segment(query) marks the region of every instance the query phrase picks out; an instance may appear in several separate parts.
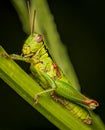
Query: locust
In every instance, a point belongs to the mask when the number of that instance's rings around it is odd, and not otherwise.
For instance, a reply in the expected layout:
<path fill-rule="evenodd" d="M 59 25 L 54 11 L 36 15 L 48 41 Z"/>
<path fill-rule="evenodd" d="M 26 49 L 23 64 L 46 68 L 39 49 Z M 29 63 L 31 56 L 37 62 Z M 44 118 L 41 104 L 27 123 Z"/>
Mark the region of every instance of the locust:
<path fill-rule="evenodd" d="M 42 91 L 36 94 L 35 95 L 34 99 L 36 104 L 38 103 L 38 97 L 46 93 L 54 92 L 63 97 L 69 100 L 86 108 L 89 109 L 93 110 L 94 109 L 98 106 L 99 106 L 98 102 L 94 100 L 89 98 L 82 94 L 74 88 L 64 74 L 55 61 L 51 56 L 48 49 L 46 42 L 45 44 L 44 36 L 40 34 L 36 33 L 32 33 L 26 40 L 23 46 L 21 55 L 19 55 L 13 54 L 9 57 L 15 60 L 19 60 L 24 61 L 28 63 L 30 63 L 30 68 L 31 72 L 38 82 L 45 90 Z"/>
<path fill-rule="evenodd" d="M 51 95 L 54 100 L 65 106 L 68 110 L 72 109 L 77 116 L 87 124 L 91 124 L 91 118 L 89 113 L 88 110 L 92 110 L 99 106 L 99 103 L 96 101 L 92 99 L 87 97 L 80 92 L 74 88 L 61 69 L 57 64 L 55 60 L 51 55 L 48 48 L 45 38 L 43 35 L 38 33 L 34 31 L 34 23 L 33 26 L 31 33 L 27 39 L 25 41 L 22 48 L 22 52 L 21 55 L 13 54 L 9 55 L 10 58 L 14 60 L 18 60 L 26 62 L 30 64 L 30 70 L 32 74 L 37 81 L 44 90 L 34 95 L 35 104 L 38 104 L 38 100 L 40 96 L 45 96 L 42 94 L 48 93 Z M 34 17 L 35 16 L 35 11 L 34 10 Z M 33 18 L 33 22 L 34 20 L 35 17 Z"/>

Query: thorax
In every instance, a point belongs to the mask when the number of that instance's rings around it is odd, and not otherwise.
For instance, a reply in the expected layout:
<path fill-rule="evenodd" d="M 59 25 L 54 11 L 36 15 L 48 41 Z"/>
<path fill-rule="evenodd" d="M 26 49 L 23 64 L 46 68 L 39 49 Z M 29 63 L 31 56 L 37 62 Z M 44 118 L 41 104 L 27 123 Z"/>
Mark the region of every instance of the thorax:
<path fill-rule="evenodd" d="M 44 47 L 42 48 L 34 55 L 33 56 L 32 58 L 31 69 L 35 69 L 36 73 L 40 73 L 43 72 L 47 73 L 50 77 L 54 78 L 56 75 L 56 71 L 53 65 L 54 61 L 53 60 L 49 54 L 46 48 Z"/>
<path fill-rule="evenodd" d="M 40 51 L 34 55 L 33 54 L 31 66 L 31 71 L 34 72 L 35 75 L 37 75 L 37 79 L 38 78 L 42 80 L 41 72 L 43 72 L 47 74 L 52 78 L 55 80 L 61 80 L 68 83 L 68 81 L 64 75 L 63 73 L 55 62 L 49 54 L 47 49 L 43 47 L 44 48 L 40 49 Z"/>

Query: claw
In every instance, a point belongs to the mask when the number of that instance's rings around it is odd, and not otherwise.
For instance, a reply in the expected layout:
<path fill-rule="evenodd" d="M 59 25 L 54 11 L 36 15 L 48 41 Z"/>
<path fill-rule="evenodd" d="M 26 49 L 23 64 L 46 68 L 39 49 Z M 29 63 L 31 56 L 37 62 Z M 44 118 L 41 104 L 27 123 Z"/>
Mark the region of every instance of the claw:
<path fill-rule="evenodd" d="M 37 93 L 34 97 L 34 105 L 37 105 L 38 103 L 38 97 Z"/>
<path fill-rule="evenodd" d="M 10 59 L 10 56 L 8 54 L 4 53 L 2 53 L 1 56 L 6 57 L 4 58 Z"/>
<path fill-rule="evenodd" d="M 92 123 L 92 119 L 90 118 L 88 119 L 83 120 L 83 122 L 89 125 L 93 124 Z"/>

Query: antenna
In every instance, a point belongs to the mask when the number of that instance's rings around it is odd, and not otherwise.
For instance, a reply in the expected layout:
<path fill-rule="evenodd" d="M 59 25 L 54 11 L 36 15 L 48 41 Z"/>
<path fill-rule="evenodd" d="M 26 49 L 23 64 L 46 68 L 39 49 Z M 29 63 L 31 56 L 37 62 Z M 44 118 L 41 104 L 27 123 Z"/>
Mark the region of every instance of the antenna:
<path fill-rule="evenodd" d="M 34 10 L 33 17 L 31 15 L 30 4 L 30 0 L 27 0 L 28 11 L 29 15 L 30 26 L 31 34 L 35 33 L 34 32 L 35 27 L 34 29 L 35 20 L 36 10 Z"/>
<path fill-rule="evenodd" d="M 31 29 L 32 32 L 31 32 L 33 35 L 35 28 L 34 24 L 35 26 L 35 20 L 36 10 L 34 10 L 33 18 L 32 27 L 31 25 L 32 29 L 31 27 L 32 31 Z"/>

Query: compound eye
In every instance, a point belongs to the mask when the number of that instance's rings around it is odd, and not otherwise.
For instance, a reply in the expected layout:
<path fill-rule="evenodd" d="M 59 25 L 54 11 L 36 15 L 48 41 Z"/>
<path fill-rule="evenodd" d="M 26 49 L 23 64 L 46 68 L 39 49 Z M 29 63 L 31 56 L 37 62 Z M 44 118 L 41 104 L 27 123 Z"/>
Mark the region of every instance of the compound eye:
<path fill-rule="evenodd" d="M 36 38 L 36 42 L 41 42 L 43 39 L 42 35 L 38 34 L 38 36 Z"/>

